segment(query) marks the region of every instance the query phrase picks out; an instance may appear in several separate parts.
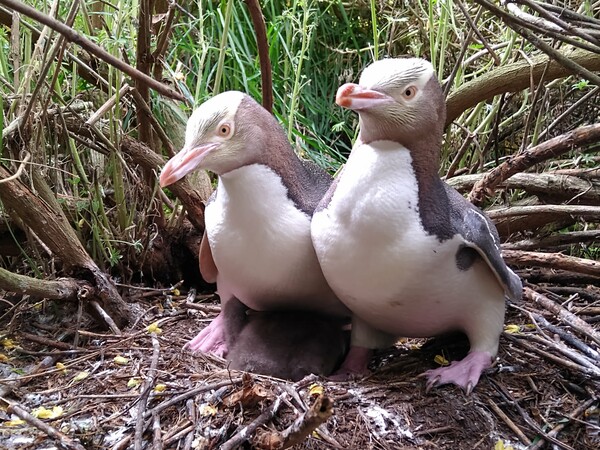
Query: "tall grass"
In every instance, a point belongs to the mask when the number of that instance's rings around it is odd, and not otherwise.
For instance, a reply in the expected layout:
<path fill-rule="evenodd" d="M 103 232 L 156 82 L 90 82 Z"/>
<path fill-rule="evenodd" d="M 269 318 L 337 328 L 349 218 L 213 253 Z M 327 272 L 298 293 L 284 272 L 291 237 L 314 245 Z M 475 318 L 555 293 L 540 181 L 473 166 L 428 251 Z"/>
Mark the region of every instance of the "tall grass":
<path fill-rule="evenodd" d="M 413 55 L 431 59 L 442 82 L 446 82 L 455 65 L 459 65 L 451 82 L 452 90 L 493 68 L 495 63 L 476 36 L 467 41 L 469 26 L 455 2 L 440 0 L 401 2 L 321 0 L 260 1 L 265 16 L 269 48 L 273 71 L 274 112 L 299 153 L 334 173 L 345 160 L 356 137 L 357 118 L 353 112 L 335 106 L 335 92 L 343 82 L 357 81 L 363 68 L 375 60 L 391 56 Z M 63 203 L 71 203 L 78 234 L 96 259 L 119 269 L 139 257 L 142 250 L 151 240 L 146 222 L 138 218 L 149 211 L 148 199 L 138 197 L 134 188 L 140 177 L 118 151 L 123 133 L 136 137 L 135 115 L 130 102 L 121 102 L 93 126 L 107 131 L 108 137 L 101 153 L 50 127 L 35 129 L 40 143 L 34 161 L 52 174 L 53 186 Z M 151 106 L 155 115 L 177 147 L 181 145 L 186 118 L 193 107 L 220 91 L 240 89 L 259 101 L 262 89 L 254 30 L 244 2 L 226 0 L 197 2 L 178 2 L 178 13 L 168 49 L 161 62 L 165 80 L 177 86 L 186 96 L 188 104 L 172 102 L 153 94 Z M 528 92 L 494 99 L 467 112 L 448 129 L 442 153 L 442 175 L 454 161 L 455 173 L 472 172 L 496 163 L 515 151 L 515 143 L 522 141 L 523 124 L 530 116 L 532 120 L 526 140 L 535 144 L 551 121 L 551 103 L 545 98 L 533 109 L 532 96 Z M 5 28 L 0 28 L 0 104 L 5 127 L 19 116 L 20 107 L 29 100 L 39 69 L 30 28 L 42 28 L 26 19 L 21 25 L 21 36 L 16 53 Z M 95 11 L 92 0 L 84 0 L 74 26 L 115 56 L 135 61 L 138 1 L 105 3 L 101 12 Z M 78 102 L 86 106 L 77 112 L 85 118 L 119 90 L 125 81 L 122 74 L 105 65 L 99 69 L 107 81 L 107 93 L 90 86 L 78 76 L 73 66 L 53 64 L 48 77 L 56 75 L 56 86 L 43 86 L 34 111 L 39 112 L 46 105 L 64 108 Z M 496 19 L 485 12 L 478 17 L 477 27 L 504 64 L 528 55 L 532 48 Z M 553 84 L 566 99 L 585 95 L 588 87 L 574 88 L 577 79 Z M 29 0 L 36 8 L 49 12 L 52 1 Z M 58 6 L 57 17 L 66 18 L 69 5 Z M 0 155 L 6 161 L 17 158 L 2 147 Z M 464 1 L 473 19 L 479 7 Z M 465 142 L 469 144 L 460 158 L 455 155 Z M 69 51 L 76 57 L 78 46 L 69 46 Z M 467 46 L 462 60 L 457 60 L 462 47 Z M 33 267 L 40 263 L 27 256 Z M 100 15 L 104 25 L 94 25 Z"/>

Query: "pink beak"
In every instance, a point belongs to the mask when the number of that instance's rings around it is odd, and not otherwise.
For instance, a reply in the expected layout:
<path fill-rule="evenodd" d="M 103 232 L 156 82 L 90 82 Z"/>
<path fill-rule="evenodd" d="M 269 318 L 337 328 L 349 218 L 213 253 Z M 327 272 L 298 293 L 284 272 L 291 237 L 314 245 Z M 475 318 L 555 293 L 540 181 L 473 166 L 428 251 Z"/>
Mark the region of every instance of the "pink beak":
<path fill-rule="evenodd" d="M 364 88 L 357 84 L 351 83 L 347 83 L 338 88 L 336 96 L 336 103 L 342 107 L 354 110 L 359 110 L 371 108 L 382 103 L 386 103 L 394 100 L 387 95 L 377 91 Z"/>
<path fill-rule="evenodd" d="M 165 164 L 161 172 L 159 179 L 160 186 L 163 187 L 170 185 L 183 177 L 190 172 L 198 168 L 201 164 L 203 160 L 210 151 L 216 148 L 220 144 L 214 143 L 208 143 L 206 144 L 189 148 L 185 147 L 181 150 Z"/>

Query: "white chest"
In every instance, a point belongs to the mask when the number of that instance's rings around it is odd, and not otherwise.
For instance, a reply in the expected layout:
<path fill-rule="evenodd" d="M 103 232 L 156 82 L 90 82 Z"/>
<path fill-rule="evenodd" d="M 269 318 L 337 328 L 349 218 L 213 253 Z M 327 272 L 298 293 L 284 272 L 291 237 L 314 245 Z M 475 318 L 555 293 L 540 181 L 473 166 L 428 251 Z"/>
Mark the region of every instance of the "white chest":
<path fill-rule="evenodd" d="M 314 215 L 311 228 L 314 245 L 325 276 L 335 293 L 356 314 L 379 329 L 394 334 L 427 336 L 439 333 L 460 320 L 457 315 L 491 288 L 501 294 L 491 273 L 482 263 L 475 270 L 461 271 L 456 264 L 456 254 L 464 240 L 458 235 L 443 242 L 426 232 L 421 223 L 418 208 L 418 187 L 409 151 L 392 142 L 380 141 L 354 149 L 328 207 Z"/>
<path fill-rule="evenodd" d="M 254 164 L 236 169 L 220 177 L 216 198 L 206 207 L 206 224 L 209 241 L 220 279 L 225 281 L 229 290 L 250 307 L 257 309 L 275 309 L 281 307 L 289 307 L 299 300 L 306 301 L 309 296 L 327 295 L 334 298 L 323 277 L 310 238 L 310 217 L 295 207 L 279 177 L 274 171 L 263 165 Z"/>

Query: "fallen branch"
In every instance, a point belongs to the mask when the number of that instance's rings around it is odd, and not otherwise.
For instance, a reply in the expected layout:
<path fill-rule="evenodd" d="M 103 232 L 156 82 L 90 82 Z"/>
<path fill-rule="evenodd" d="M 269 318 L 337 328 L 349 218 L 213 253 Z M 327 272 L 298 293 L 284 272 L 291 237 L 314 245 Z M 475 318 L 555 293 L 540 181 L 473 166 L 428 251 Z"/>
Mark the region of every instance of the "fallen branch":
<path fill-rule="evenodd" d="M 221 445 L 220 450 L 232 450 L 250 439 L 255 431 L 261 426 L 272 420 L 281 405 L 287 397 L 288 393 L 284 392 L 276 398 L 271 406 L 256 418 L 253 422 L 248 425 L 243 427 L 227 441 Z"/>
<path fill-rule="evenodd" d="M 76 301 L 81 292 L 84 296 L 88 296 L 95 290 L 88 282 L 72 278 L 60 278 L 56 280 L 42 280 L 14 273 L 0 267 L 0 289 L 3 290 L 29 296 L 35 299 L 43 299 Z"/>
<path fill-rule="evenodd" d="M 502 255 L 507 263 L 520 267 L 534 266 L 547 267 L 596 276 L 600 276 L 600 261 L 596 261 L 557 253 L 531 252 L 518 250 L 503 250 Z"/>
<path fill-rule="evenodd" d="M 553 173 L 517 173 L 513 175 L 497 184 L 494 188 L 499 187 L 507 189 L 521 189 L 531 194 L 535 194 L 545 198 L 548 197 L 562 201 L 568 201 L 575 200 L 600 203 L 600 186 L 580 177 Z M 457 190 L 462 193 L 472 189 L 476 184 L 481 182 L 488 175 L 484 173 L 475 174 L 461 175 L 447 179 L 446 182 Z"/>
<path fill-rule="evenodd" d="M 586 322 L 581 319 L 544 295 L 535 291 L 528 287 L 524 287 L 524 298 L 541 306 L 555 315 L 560 320 L 591 339 L 599 345 L 600 345 L 600 336 L 598 332 Z"/>
<path fill-rule="evenodd" d="M 150 393 L 156 383 L 158 362 L 160 354 L 160 348 L 159 341 L 154 333 L 152 336 L 152 343 L 153 351 L 148 375 L 144 383 L 143 389 L 139 399 L 137 416 L 135 428 L 134 449 L 137 450 L 141 450 L 143 446 L 142 436 L 145 428 L 144 417 L 146 410 Z M 152 414 L 158 416 L 157 412 Z"/>
<path fill-rule="evenodd" d="M 468 199 L 475 204 L 480 205 L 487 196 L 493 193 L 496 186 L 513 175 L 528 169 L 534 165 L 572 150 L 575 148 L 600 141 L 600 123 L 591 125 L 584 126 L 567 133 L 544 142 L 529 149 L 513 156 L 508 160 L 487 173 L 483 178 L 476 183 L 469 194 Z"/>
<path fill-rule="evenodd" d="M 487 215 L 493 220 L 500 218 L 507 217 L 542 214 L 563 215 L 577 216 L 586 219 L 600 219 L 600 206 L 568 205 L 532 205 L 528 206 L 517 206 L 513 207 L 492 209 L 486 211 Z"/>

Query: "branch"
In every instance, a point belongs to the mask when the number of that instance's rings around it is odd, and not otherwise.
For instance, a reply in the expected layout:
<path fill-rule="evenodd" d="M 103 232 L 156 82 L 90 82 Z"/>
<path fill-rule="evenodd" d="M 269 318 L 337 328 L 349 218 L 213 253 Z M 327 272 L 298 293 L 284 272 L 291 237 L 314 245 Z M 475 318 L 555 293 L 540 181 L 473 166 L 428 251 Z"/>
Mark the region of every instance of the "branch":
<path fill-rule="evenodd" d="M 574 149 L 575 148 L 600 141 L 600 123 L 591 125 L 584 126 L 562 135 L 549 140 L 513 156 L 508 160 L 486 174 L 483 179 L 477 182 L 469 194 L 468 199 L 476 205 L 480 205 L 487 196 L 492 193 L 497 185 L 511 176 L 527 169 L 538 163 L 560 155 Z"/>
<path fill-rule="evenodd" d="M 543 54 L 532 58 L 531 64 L 527 61 L 521 61 L 496 68 L 473 80 L 462 85 L 456 90 L 450 94 L 447 100 L 447 108 L 446 127 L 465 111 L 481 102 L 492 98 L 497 95 L 504 93 L 521 91 L 527 88 L 533 83 L 538 83 L 547 65 L 548 67 L 544 77 L 547 82 L 574 74 L 573 70 L 567 68 Z M 590 71 L 600 71 L 600 55 L 586 50 L 577 49 L 561 52 L 562 55 Z"/>
<path fill-rule="evenodd" d="M 266 27 L 263 15 L 258 0 L 244 0 L 247 6 L 254 26 L 257 44 L 258 53 L 261 70 L 262 92 L 262 104 L 265 109 L 272 113 L 273 107 L 273 97 L 272 74 L 267 37 L 266 34 Z"/>
<path fill-rule="evenodd" d="M 0 0 L 0 3 L 35 20 L 61 34 L 69 41 L 75 43 L 104 61 L 125 73 L 138 81 L 143 82 L 161 94 L 171 98 L 183 101 L 185 99 L 182 95 L 145 74 L 139 71 L 112 55 L 71 28 L 31 7 L 16 0 Z"/>
<path fill-rule="evenodd" d="M 24 295 L 28 295 L 34 298 L 39 299 L 65 300 L 72 301 L 77 300 L 80 291 L 90 291 L 94 289 L 89 283 L 71 278 L 63 278 L 56 280 L 42 280 L 14 273 L 0 267 L 0 289 Z"/>
<path fill-rule="evenodd" d="M 554 253 L 534 252 L 515 250 L 502 250 L 502 256 L 509 264 L 521 267 L 534 266 L 543 267 L 547 267 L 595 276 L 600 276 L 600 261 L 598 261 L 570 256 L 559 253 Z"/>

